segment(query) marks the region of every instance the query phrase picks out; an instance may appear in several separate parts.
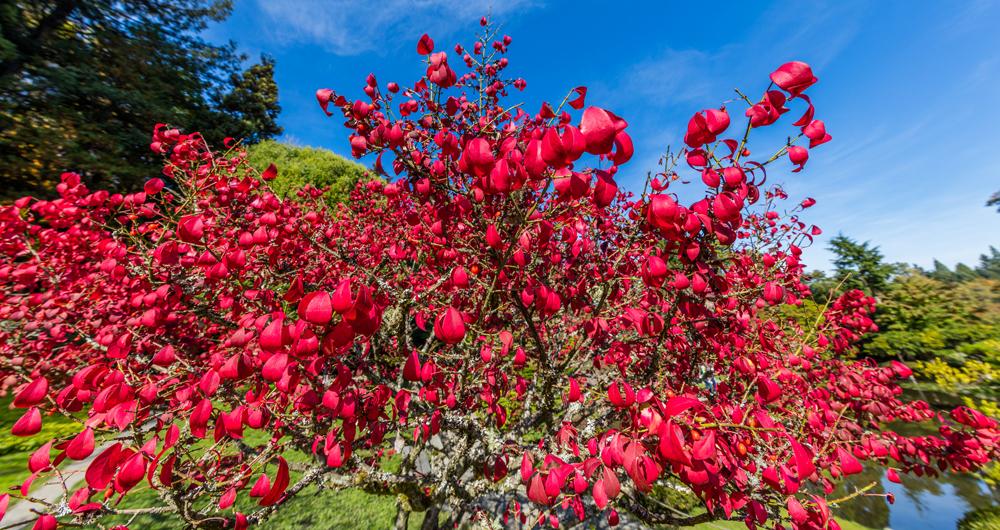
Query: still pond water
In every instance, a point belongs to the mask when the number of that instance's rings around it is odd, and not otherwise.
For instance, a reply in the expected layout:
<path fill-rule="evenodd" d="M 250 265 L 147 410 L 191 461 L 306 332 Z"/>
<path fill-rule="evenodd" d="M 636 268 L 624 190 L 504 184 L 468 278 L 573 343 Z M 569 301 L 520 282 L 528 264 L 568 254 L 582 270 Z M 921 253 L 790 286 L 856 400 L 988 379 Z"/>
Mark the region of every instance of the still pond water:
<path fill-rule="evenodd" d="M 953 530 L 966 513 L 979 509 L 1000 505 L 1000 490 L 991 488 L 976 474 L 944 475 L 936 477 L 922 477 L 900 474 L 901 484 L 891 482 L 885 478 L 884 471 L 880 469 L 872 469 L 851 477 L 851 482 L 841 486 L 843 493 L 849 492 L 878 480 L 879 484 L 871 493 L 892 493 L 895 497 L 895 503 L 889 506 L 883 497 L 862 497 L 851 500 L 835 511 L 837 515 L 875 529 L 889 528 L 893 530 Z M 934 403 L 936 409 L 946 410 L 961 403 L 953 396 L 932 392 L 919 394 L 908 390 L 904 392 L 907 399 L 920 399 Z M 911 435 L 938 434 L 927 425 L 894 425 L 901 434 Z"/>
<path fill-rule="evenodd" d="M 880 483 L 871 493 L 892 493 L 895 497 L 895 504 L 889 506 L 883 497 L 858 497 L 844 504 L 834 513 L 842 517 L 875 529 L 889 528 L 896 530 L 947 530 L 957 528 L 957 523 L 967 513 L 979 508 L 987 508 L 1000 503 L 1000 497 L 993 491 L 976 475 L 949 475 L 932 478 L 901 475 L 902 483 L 898 484 L 888 481 L 881 470 L 871 470 L 852 477 L 854 486 L 861 487 L 879 479 Z"/>

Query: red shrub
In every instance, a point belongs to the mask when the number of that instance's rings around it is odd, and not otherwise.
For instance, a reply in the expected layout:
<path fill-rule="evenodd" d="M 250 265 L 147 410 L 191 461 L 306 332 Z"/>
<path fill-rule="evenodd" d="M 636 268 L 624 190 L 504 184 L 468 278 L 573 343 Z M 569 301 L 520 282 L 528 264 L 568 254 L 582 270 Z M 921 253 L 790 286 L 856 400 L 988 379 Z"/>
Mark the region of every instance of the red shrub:
<path fill-rule="evenodd" d="M 118 511 L 117 500 L 142 481 L 163 492 L 167 509 L 199 527 L 245 526 L 262 521 L 305 486 L 316 483 L 405 497 L 410 508 L 470 518 L 487 497 L 499 502 L 507 525 L 549 523 L 604 514 L 614 523 L 621 509 L 646 522 L 678 523 L 740 517 L 752 528 L 786 512 L 795 528 L 836 527 L 825 499 L 837 477 L 858 472 L 863 459 L 918 473 L 972 470 L 996 458 L 996 422 L 966 408 L 940 419 L 923 402 L 904 402 L 894 381 L 909 374 L 904 365 L 881 367 L 841 356 L 862 334 L 873 330 L 874 299 L 853 291 L 836 300 L 813 327 L 782 318 L 776 307 L 800 304 L 807 293 L 799 250 L 819 232 L 798 218 L 812 199 L 783 211 L 784 190 L 764 187 L 766 165 L 803 166 L 809 151 L 786 144 L 759 162 L 751 161 L 746 139 L 753 127 L 772 125 L 799 100 L 809 108 L 794 126 L 816 147 L 830 139 L 804 92 L 817 80 L 803 63 L 784 64 L 758 102 L 746 100 L 746 124 L 732 129 L 730 108 L 709 108 L 690 119 L 683 152 L 669 157 L 639 196 L 621 190 L 614 177 L 633 154 L 626 120 L 606 109 L 585 104 L 585 88 L 574 89 L 558 108 L 545 103 L 535 115 L 502 100 L 525 81 L 506 78 L 508 38 L 483 37 L 470 52 L 437 52 L 426 36 L 417 47 L 428 59 L 426 76 L 409 88 L 368 79 L 363 100 L 352 101 L 328 89 L 316 92 L 323 110 L 344 119 L 355 156 L 375 155 L 374 168 L 398 177 L 358 185 L 349 202 L 331 211 L 307 188 L 299 201 L 278 199 L 266 186 L 276 169 L 257 175 L 239 151 L 212 151 L 200 137 L 157 125 L 151 148 L 167 157 L 163 176 L 132 195 L 88 191 L 75 174 L 65 174 L 55 201 L 24 199 L 0 209 L 0 370 L 25 415 L 13 434 L 38 432 L 42 411 L 72 414 L 85 422 L 78 436 L 43 447 L 30 461 L 33 480 L 96 453 L 84 478 L 51 508 L 58 521 L 83 520 Z M 636 501 L 667 479 L 684 484 L 704 501 L 708 514 L 686 518 Z M 885 429 L 887 421 L 941 420 L 939 436 L 906 437 Z M 693 173 L 700 198 L 689 204 L 675 195 L 682 173 Z M 244 515 L 233 510 L 249 497 L 259 506 Z M 380 468 L 391 454 L 399 455 L 395 472 Z M 287 462 L 294 449 L 315 458 Z"/>

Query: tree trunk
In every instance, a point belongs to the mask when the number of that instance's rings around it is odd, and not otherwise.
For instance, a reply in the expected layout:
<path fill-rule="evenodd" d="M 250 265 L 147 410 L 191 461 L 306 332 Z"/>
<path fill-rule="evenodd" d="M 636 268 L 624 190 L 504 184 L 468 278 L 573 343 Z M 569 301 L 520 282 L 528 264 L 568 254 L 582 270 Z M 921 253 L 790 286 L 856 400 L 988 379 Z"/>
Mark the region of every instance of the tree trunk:
<path fill-rule="evenodd" d="M 408 524 L 411 511 L 408 505 L 402 502 L 397 502 L 397 511 L 394 526 L 394 530 L 408 530 Z"/>
<path fill-rule="evenodd" d="M 438 521 L 440 513 L 440 508 L 436 506 L 433 506 L 426 511 L 424 520 L 420 530 L 438 530 L 439 526 Z"/>

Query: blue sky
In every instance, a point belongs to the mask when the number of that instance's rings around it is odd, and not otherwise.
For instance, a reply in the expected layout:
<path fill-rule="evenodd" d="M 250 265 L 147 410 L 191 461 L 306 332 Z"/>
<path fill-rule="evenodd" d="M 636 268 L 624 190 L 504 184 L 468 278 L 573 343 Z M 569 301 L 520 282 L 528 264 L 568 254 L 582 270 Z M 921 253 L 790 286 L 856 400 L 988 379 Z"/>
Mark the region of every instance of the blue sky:
<path fill-rule="evenodd" d="M 285 141 L 328 148 L 349 156 L 347 133 L 338 120 L 323 117 L 313 98 L 316 88 L 332 88 L 350 97 L 361 97 L 365 75 L 374 72 L 380 81 L 412 82 L 423 72 L 414 45 L 423 32 L 431 33 L 439 49 L 451 49 L 456 42 L 471 42 L 481 16 L 489 12 L 512 38 L 510 72 L 529 81 L 522 96 L 532 110 L 543 100 L 560 100 L 573 86 L 589 86 L 588 103 L 609 108 L 629 121 L 637 153 L 619 180 L 635 190 L 669 144 L 678 149 L 690 114 L 732 98 L 734 86 L 754 97 L 766 87 L 768 73 L 788 59 L 810 62 L 821 82 L 809 91 L 834 140 L 814 151 L 804 173 L 792 174 L 788 165 L 778 164 L 768 180 L 783 183 L 793 198 L 814 197 L 818 202 L 804 218 L 826 232 L 806 254 L 808 265 L 825 269 L 830 263 L 825 241 L 838 232 L 879 245 L 889 260 L 929 266 L 935 257 L 948 265 L 976 262 L 989 245 L 1000 245 L 1000 213 L 983 205 L 1000 184 L 1000 1 L 736 2 L 706 8 L 694 2 L 413 0 L 351 1 L 323 0 L 237 0 L 233 17 L 207 31 L 211 40 L 233 40 L 251 56 L 266 52 L 276 58 Z M 783 139 L 763 134 L 750 146 L 768 152 Z"/>

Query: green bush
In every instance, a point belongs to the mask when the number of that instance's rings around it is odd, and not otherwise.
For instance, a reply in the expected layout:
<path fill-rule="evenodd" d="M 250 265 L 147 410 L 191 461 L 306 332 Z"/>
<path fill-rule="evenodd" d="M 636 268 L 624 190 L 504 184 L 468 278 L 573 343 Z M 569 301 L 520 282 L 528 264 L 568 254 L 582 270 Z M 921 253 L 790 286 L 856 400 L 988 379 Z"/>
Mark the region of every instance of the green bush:
<path fill-rule="evenodd" d="M 249 164 L 262 172 L 272 162 L 278 169 L 278 177 L 269 183 L 276 194 L 282 197 L 294 197 L 296 192 L 308 183 L 317 188 L 329 187 L 324 199 L 330 204 L 345 201 L 358 180 L 370 176 L 365 167 L 342 157 L 326 149 L 296 146 L 271 140 L 267 140 L 248 147 L 247 151 Z"/>
<path fill-rule="evenodd" d="M 1000 530 L 1000 506 L 993 507 L 976 510 L 968 513 L 958 522 L 958 530 Z"/>

